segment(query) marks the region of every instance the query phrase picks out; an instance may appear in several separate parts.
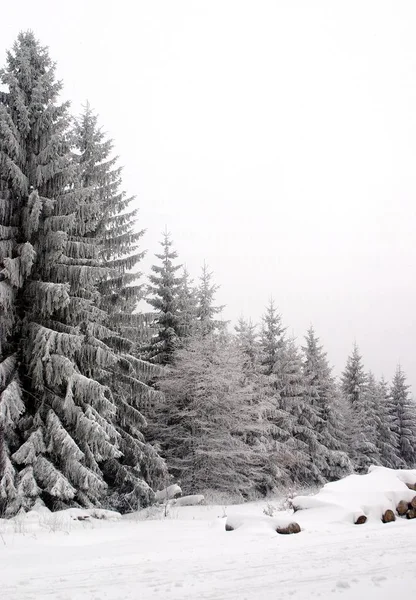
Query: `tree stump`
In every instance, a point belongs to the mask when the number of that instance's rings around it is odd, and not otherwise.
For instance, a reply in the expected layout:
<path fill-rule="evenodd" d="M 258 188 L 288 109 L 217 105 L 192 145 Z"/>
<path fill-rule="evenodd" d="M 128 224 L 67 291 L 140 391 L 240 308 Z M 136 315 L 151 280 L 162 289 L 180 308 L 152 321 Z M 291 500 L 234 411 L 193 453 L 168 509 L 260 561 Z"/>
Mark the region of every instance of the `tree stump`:
<path fill-rule="evenodd" d="M 408 510 L 408 502 L 407 502 L 403 500 L 399 502 L 396 508 L 397 512 L 400 516 L 405 516 Z"/>
<path fill-rule="evenodd" d="M 367 520 L 367 517 L 365 515 L 361 515 L 355 520 L 355 524 L 361 525 L 359 524 L 365 524 Z"/>
<path fill-rule="evenodd" d="M 289 526 L 283 527 L 278 527 L 276 528 L 276 532 L 280 534 L 293 534 L 298 533 L 302 530 L 301 529 L 298 523 L 294 522 L 287 525 Z"/>
<path fill-rule="evenodd" d="M 406 516 L 408 519 L 412 519 L 416 518 L 416 509 L 412 508 L 408 510 Z"/>
<path fill-rule="evenodd" d="M 385 523 L 391 522 L 395 521 L 395 515 L 393 511 L 389 509 L 385 511 L 382 517 L 382 522 Z"/>

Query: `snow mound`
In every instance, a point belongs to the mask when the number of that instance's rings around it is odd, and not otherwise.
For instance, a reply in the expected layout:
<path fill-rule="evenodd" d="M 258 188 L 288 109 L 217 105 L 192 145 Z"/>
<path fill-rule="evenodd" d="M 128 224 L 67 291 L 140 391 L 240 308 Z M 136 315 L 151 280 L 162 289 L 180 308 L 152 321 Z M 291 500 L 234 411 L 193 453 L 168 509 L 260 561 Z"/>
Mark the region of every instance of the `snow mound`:
<path fill-rule="evenodd" d="M 255 515 L 234 514 L 234 515 L 227 517 L 225 527 L 226 531 L 233 531 L 240 528 L 253 530 L 267 530 L 282 534 L 299 533 L 301 530 L 299 525 L 294 520 L 292 515 L 282 515 L 278 517 L 259 516 Z"/>
<path fill-rule="evenodd" d="M 42 521 L 42 517 L 49 517 L 55 519 L 71 520 L 78 521 L 84 521 L 93 519 L 118 521 L 121 517 L 121 514 L 117 512 L 108 510 L 94 508 L 90 509 L 71 508 L 53 512 L 49 511 L 46 507 L 35 507 L 26 513 L 20 514 L 14 519 L 23 519 L 26 521 L 31 522 Z"/>
<path fill-rule="evenodd" d="M 400 502 L 411 503 L 415 497 L 415 491 L 408 487 L 416 482 L 416 470 L 395 470 L 377 466 L 372 466 L 366 475 L 350 475 L 340 480 L 326 484 L 315 496 L 298 496 L 293 499 L 294 510 L 319 509 L 320 514 L 329 509 L 339 509 L 346 519 L 355 523 L 365 521 L 364 517 L 372 519 L 385 520 L 394 520 L 396 508 Z M 388 513 L 386 519 L 386 511 L 393 511 L 393 519 Z"/>
<path fill-rule="evenodd" d="M 155 492 L 155 496 L 156 502 L 161 503 L 171 500 L 178 497 L 182 495 L 182 491 L 179 485 L 173 484 L 162 490 Z"/>
<path fill-rule="evenodd" d="M 205 503 L 205 499 L 204 495 L 198 494 L 200 495 L 193 495 L 185 496 L 172 500 L 172 505 L 175 506 L 195 506 L 200 505 Z"/>

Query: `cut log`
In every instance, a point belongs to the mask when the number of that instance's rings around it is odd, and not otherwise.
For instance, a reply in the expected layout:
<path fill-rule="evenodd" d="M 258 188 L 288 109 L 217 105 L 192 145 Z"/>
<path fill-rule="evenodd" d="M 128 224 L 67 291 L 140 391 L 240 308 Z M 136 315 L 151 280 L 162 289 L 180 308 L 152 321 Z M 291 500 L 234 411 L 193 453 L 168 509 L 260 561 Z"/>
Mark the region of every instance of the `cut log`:
<path fill-rule="evenodd" d="M 411 508 L 416 509 L 416 495 L 411 501 L 409 504 L 409 509 Z"/>
<path fill-rule="evenodd" d="M 406 483 L 406 485 L 408 488 L 409 489 L 415 491 L 416 491 L 416 484 L 412 484 Z"/>
<path fill-rule="evenodd" d="M 295 534 L 301 532 L 301 529 L 298 523 L 294 522 L 287 525 L 289 526 L 283 527 L 278 527 L 276 528 L 276 532 L 280 534 Z"/>
<path fill-rule="evenodd" d="M 395 521 L 395 515 L 393 511 L 389 509 L 385 511 L 382 517 L 382 522 L 385 523 L 391 522 Z"/>
<path fill-rule="evenodd" d="M 365 515 L 361 515 L 355 520 L 355 524 L 365 524 L 367 520 L 367 517 Z"/>
<path fill-rule="evenodd" d="M 408 510 L 406 516 L 408 519 L 412 519 L 416 518 L 416 509 L 412 508 Z"/>
<path fill-rule="evenodd" d="M 400 516 L 405 516 L 408 510 L 408 502 L 407 502 L 403 500 L 399 502 L 396 508 L 397 512 Z"/>

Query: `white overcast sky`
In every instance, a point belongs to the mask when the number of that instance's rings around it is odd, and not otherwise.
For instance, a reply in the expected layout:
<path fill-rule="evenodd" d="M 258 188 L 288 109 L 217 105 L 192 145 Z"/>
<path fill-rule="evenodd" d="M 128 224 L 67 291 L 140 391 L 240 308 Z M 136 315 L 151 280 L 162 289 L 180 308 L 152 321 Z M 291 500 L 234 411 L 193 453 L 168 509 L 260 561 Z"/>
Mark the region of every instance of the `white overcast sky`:
<path fill-rule="evenodd" d="M 124 168 L 124 184 L 129 193 L 136 194 L 141 211 L 139 227 L 148 229 L 142 245 L 149 250 L 142 268 L 147 272 L 165 225 L 171 231 L 178 253 L 195 277 L 204 259 L 208 262 L 220 287 L 218 301 L 227 305 L 224 316 L 235 320 L 241 313 L 257 321 L 272 294 L 287 326 L 300 340 L 308 326 L 313 323 L 339 373 L 356 339 L 369 369 L 390 378 L 399 360 L 416 388 L 416 241 L 416 0 L 130 0 L 72 1 L 19 0 L 3 8 L 0 26 L 1 62 L 20 30 L 32 29 L 43 44 L 48 45 L 76 113 L 88 98 L 115 144 Z"/>

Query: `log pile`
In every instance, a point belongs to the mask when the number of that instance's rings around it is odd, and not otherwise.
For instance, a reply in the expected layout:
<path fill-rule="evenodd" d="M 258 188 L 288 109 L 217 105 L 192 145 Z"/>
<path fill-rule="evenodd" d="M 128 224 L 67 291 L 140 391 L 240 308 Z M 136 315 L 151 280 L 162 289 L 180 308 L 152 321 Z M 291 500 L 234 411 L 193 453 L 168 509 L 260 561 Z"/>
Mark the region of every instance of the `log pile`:
<path fill-rule="evenodd" d="M 397 504 L 396 509 L 397 514 L 401 517 L 404 517 L 408 519 L 412 519 L 416 518 L 416 496 L 414 496 L 409 503 L 408 501 L 402 500 Z M 416 491 L 416 484 L 405 483 L 409 490 Z"/>
<path fill-rule="evenodd" d="M 292 500 L 292 506 L 295 512 L 302 510 L 302 515 L 298 519 L 302 526 L 305 519 L 345 520 L 358 525 L 371 521 L 378 520 L 384 523 L 394 522 L 397 518 L 416 519 L 416 469 L 391 469 L 379 466 L 370 466 L 367 474 L 351 474 L 340 480 L 327 483 L 315 494 L 306 496 L 295 496 Z M 309 513 L 303 517 L 303 510 Z"/>

